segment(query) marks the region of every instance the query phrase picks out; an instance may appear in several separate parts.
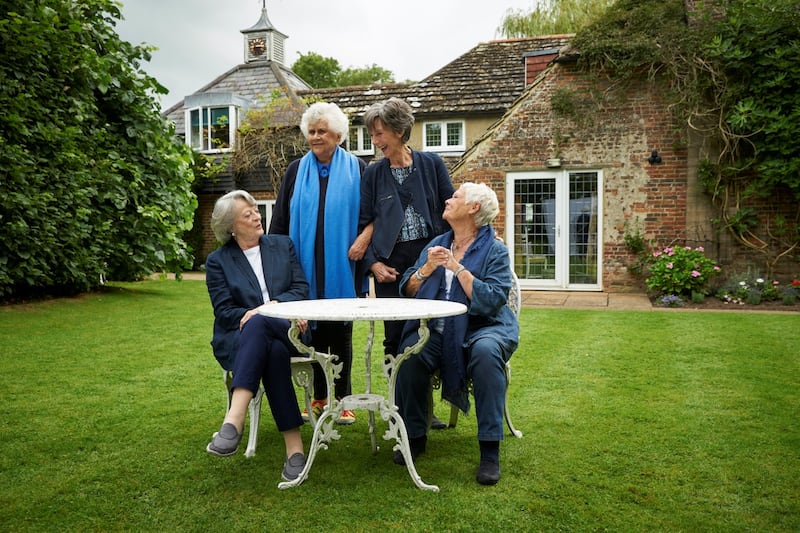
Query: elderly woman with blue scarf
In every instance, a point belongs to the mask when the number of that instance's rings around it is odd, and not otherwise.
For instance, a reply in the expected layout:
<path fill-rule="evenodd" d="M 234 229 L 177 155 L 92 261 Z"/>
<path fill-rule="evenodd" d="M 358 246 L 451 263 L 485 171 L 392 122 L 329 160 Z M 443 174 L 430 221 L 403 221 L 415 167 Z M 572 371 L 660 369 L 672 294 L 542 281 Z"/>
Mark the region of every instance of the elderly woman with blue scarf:
<path fill-rule="evenodd" d="M 400 285 L 403 294 L 420 298 L 448 300 L 463 303 L 468 307 L 468 314 L 430 321 L 431 336 L 421 353 L 405 361 L 398 371 L 396 401 L 408 433 L 412 456 L 414 460 L 426 450 L 428 422 L 428 399 L 432 374 L 439 369 L 442 384 L 442 397 L 466 412 L 469 408 L 467 380 L 472 379 L 478 427 L 480 462 L 475 476 L 479 484 L 495 485 L 500 479 L 499 444 L 504 437 L 505 365 L 516 348 L 519 336 L 519 327 L 516 317 L 507 304 L 512 281 L 508 250 L 496 236 L 491 224 L 499 212 L 498 201 L 494 192 L 484 184 L 464 183 L 446 203 L 443 216 L 453 230 L 431 240 L 414 265 L 405 272 Z M 416 343 L 418 322 L 412 321 L 405 325 L 401 348 Z M 394 463 L 405 464 L 402 454 L 395 452 Z"/>
<path fill-rule="evenodd" d="M 304 273 L 308 281 L 311 299 L 349 298 L 357 296 L 355 273 L 356 261 L 362 259 L 371 238 L 371 225 L 358 236 L 361 178 L 365 163 L 339 146 L 349 133 L 348 117 L 333 103 L 318 102 L 311 105 L 301 117 L 300 127 L 311 148 L 303 157 L 290 163 L 283 177 L 270 222 L 269 233 L 288 235 L 293 242 Z M 334 383 L 335 397 L 339 399 L 351 394 L 352 340 L 352 322 L 318 322 L 311 325 L 311 342 L 316 350 L 336 354 L 343 365 L 340 376 Z M 313 412 L 319 416 L 327 403 L 326 382 L 321 370 L 315 365 Z M 337 423 L 351 424 L 356 420 L 353 411 L 345 410 Z"/>

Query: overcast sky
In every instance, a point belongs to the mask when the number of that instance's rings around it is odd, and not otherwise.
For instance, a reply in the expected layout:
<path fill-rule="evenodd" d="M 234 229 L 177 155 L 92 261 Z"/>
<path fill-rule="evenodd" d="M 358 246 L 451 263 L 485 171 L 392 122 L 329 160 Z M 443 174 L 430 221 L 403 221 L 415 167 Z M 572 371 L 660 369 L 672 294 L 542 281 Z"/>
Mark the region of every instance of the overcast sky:
<path fill-rule="evenodd" d="M 299 58 L 298 53 L 314 52 L 338 60 L 342 68 L 370 66 L 374 64 L 392 71 L 397 81 L 423 79 L 480 43 L 498 38 L 497 29 L 509 9 L 530 11 L 537 0 L 397 0 L 393 3 L 361 0 L 266 0 L 268 16 L 274 27 L 286 35 L 285 61 L 288 67 Z M 169 90 L 169 95 L 162 97 L 162 108 L 166 109 L 244 60 L 243 36 L 239 31 L 254 26 L 261 14 L 263 0 L 123 0 L 123 20 L 117 24 L 117 31 L 121 38 L 134 44 L 146 43 L 158 48 L 143 69 Z"/>

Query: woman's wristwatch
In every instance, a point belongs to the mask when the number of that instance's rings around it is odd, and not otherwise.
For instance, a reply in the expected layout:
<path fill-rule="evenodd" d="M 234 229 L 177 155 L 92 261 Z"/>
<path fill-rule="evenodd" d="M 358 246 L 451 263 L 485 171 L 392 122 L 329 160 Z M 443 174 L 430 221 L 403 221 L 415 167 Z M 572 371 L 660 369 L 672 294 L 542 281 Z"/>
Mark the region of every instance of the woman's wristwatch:
<path fill-rule="evenodd" d="M 423 281 L 429 278 L 431 276 L 429 275 L 422 275 L 421 272 L 421 267 L 416 270 L 414 274 L 415 279 L 420 280 L 418 281 Z"/>

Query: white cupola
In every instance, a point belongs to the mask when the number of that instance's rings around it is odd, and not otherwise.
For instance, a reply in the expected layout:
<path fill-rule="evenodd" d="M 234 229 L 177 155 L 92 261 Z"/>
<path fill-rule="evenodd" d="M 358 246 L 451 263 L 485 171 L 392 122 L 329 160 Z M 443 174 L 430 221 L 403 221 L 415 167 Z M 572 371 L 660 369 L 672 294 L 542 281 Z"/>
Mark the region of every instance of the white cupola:
<path fill-rule="evenodd" d="M 284 65 L 284 44 L 288 36 L 275 29 L 268 17 L 266 6 L 266 0 L 263 0 L 261 16 L 257 23 L 251 27 L 240 31 L 244 37 L 244 55 L 245 63 L 257 61 L 274 61 Z"/>

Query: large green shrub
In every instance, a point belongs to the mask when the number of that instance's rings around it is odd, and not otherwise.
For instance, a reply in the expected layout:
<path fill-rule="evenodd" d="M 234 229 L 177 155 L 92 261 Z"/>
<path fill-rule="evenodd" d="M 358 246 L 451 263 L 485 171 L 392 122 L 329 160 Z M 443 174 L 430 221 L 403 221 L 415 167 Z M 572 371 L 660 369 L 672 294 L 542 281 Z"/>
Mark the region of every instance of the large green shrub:
<path fill-rule="evenodd" d="M 113 26 L 120 17 L 119 5 L 111 0 L 42 0 L 35 2 L 0 2 L 0 106 L 0 260 L 0 298 L 72 293 L 94 288 L 102 278 L 132 280 L 160 269 L 180 269 L 191 257 L 181 237 L 191 225 L 196 199 L 191 190 L 190 152 L 175 139 L 174 131 L 161 116 L 154 95 L 166 90 L 139 69 L 142 62 L 150 59 L 149 49 L 120 40 Z"/>

